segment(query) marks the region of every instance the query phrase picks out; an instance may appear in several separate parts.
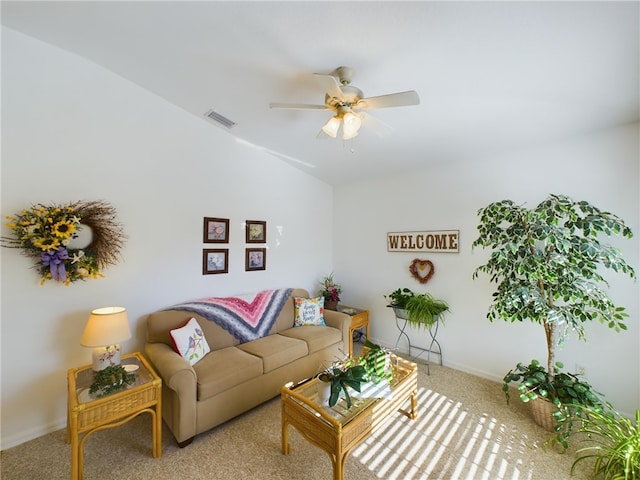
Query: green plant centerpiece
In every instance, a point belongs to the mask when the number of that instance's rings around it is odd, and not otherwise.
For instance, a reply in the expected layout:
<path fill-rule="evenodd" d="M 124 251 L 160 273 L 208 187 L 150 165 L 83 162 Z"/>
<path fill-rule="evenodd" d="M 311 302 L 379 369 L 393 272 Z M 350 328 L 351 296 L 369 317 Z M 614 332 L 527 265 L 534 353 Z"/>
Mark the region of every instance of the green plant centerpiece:
<path fill-rule="evenodd" d="M 328 401 L 329 407 L 335 407 L 342 392 L 344 395 L 347 408 L 351 408 L 352 402 L 348 387 L 360 392 L 363 383 L 370 382 L 377 383 L 383 380 L 391 380 L 393 373 L 391 365 L 387 362 L 388 352 L 378 345 L 368 340 L 364 344 L 365 348 L 362 355 L 344 360 L 337 360 L 318 374 L 319 381 L 330 383 L 330 395 Z"/>
<path fill-rule="evenodd" d="M 547 349 L 547 365 L 533 364 L 526 368 L 521 364 L 505 375 L 505 384 L 524 381 L 527 393 L 520 395 L 521 400 L 527 402 L 540 396 L 562 406 L 574 401 L 561 395 L 562 392 L 575 393 L 586 386 L 574 376 L 563 374 L 558 370 L 556 362 L 556 349 L 574 331 L 581 340 L 585 340 L 585 323 L 596 320 L 618 332 L 627 329 L 623 319 L 628 316 L 624 308 L 614 304 L 603 287 L 609 286 L 602 274 L 602 267 L 636 278 L 634 270 L 623 258 L 620 250 L 597 240 L 599 235 L 632 237 L 632 232 L 618 216 L 599 209 L 585 201 L 574 201 L 567 196 L 552 195 L 533 208 L 526 208 L 508 200 L 495 202 L 479 210 L 479 236 L 471 246 L 487 248 L 493 250 L 487 263 L 478 267 L 473 274 L 474 280 L 481 272 L 489 275 L 491 281 L 497 284 L 492 303 L 486 316 L 491 322 L 499 318 L 512 323 L 528 321 L 543 325 Z M 584 396 L 589 402 L 596 402 L 589 396 Z"/>
<path fill-rule="evenodd" d="M 122 365 L 111 365 L 99 371 L 95 372 L 93 382 L 90 387 L 89 392 L 91 394 L 95 393 L 98 398 L 100 398 L 117 392 L 124 389 L 129 385 L 133 384 L 135 380 L 135 373 L 128 373 Z"/>
<path fill-rule="evenodd" d="M 335 406 L 342 391 L 344 395 L 347 407 L 351 409 L 352 401 L 347 387 L 350 387 L 359 392 L 361 391 L 361 384 L 366 381 L 366 371 L 363 365 L 358 364 L 358 359 L 349 359 L 346 361 L 335 362 L 317 376 L 320 381 L 330 383 L 330 395 L 328 405 L 331 407 Z"/>
<path fill-rule="evenodd" d="M 400 318 L 407 319 L 410 325 L 416 327 L 424 327 L 428 328 L 434 325 L 438 318 L 442 318 L 443 314 L 449 310 L 449 306 L 445 301 L 434 298 L 429 292 L 417 293 L 405 287 L 406 288 L 398 288 L 389 294 L 384 296 L 389 303 L 389 307 L 393 308 L 396 315 Z"/>
<path fill-rule="evenodd" d="M 378 383 L 383 380 L 391 381 L 393 377 L 393 369 L 390 363 L 390 353 L 379 345 L 374 343 L 367 339 L 364 344 L 363 354 L 361 355 L 362 363 L 365 368 L 367 380 L 374 383 Z"/>

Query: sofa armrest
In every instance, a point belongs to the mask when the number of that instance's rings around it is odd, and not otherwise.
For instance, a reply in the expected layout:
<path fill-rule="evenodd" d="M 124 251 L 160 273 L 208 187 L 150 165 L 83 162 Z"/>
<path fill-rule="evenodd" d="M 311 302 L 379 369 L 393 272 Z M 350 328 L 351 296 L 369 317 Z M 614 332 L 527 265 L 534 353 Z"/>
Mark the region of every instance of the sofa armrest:
<path fill-rule="evenodd" d="M 324 318 L 327 325 L 342 331 L 343 349 L 348 352 L 351 333 L 350 332 L 351 316 L 341 312 L 325 309 L 324 312 Z"/>
<path fill-rule="evenodd" d="M 196 433 L 197 413 L 197 379 L 195 371 L 188 361 L 175 352 L 171 347 L 163 343 L 146 343 L 145 352 L 163 382 L 163 387 L 171 390 L 172 401 L 163 401 L 163 416 L 169 425 L 178 443 L 184 442 L 189 443 Z"/>
<path fill-rule="evenodd" d="M 188 361 L 175 352 L 171 347 L 163 343 L 147 343 L 145 346 L 145 352 L 152 363 L 158 374 L 162 379 L 164 384 L 181 395 L 189 395 L 188 391 L 193 393 L 193 401 L 195 404 L 195 399 L 197 380 L 195 371 Z"/>

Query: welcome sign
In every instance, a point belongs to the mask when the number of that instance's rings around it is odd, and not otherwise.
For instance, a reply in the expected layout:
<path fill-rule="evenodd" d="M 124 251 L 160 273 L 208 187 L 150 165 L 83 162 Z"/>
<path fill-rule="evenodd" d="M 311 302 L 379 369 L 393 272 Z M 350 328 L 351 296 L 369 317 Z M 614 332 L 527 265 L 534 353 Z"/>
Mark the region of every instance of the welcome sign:
<path fill-rule="evenodd" d="M 387 250 L 390 252 L 434 252 L 455 253 L 459 253 L 459 230 L 443 230 L 441 231 L 392 232 L 387 232 Z"/>

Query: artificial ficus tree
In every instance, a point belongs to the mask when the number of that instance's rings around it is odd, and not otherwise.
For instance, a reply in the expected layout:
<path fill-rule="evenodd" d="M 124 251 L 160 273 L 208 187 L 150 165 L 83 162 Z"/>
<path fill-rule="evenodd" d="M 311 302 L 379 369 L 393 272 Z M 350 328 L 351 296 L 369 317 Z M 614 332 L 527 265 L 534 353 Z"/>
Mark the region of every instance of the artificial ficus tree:
<path fill-rule="evenodd" d="M 543 325 L 547 344 L 547 373 L 553 380 L 556 346 L 562 343 L 571 331 L 575 331 L 580 339 L 585 340 L 585 323 L 596 320 L 617 331 L 626 330 L 624 320 L 628 315 L 623 307 L 615 305 L 605 290 L 608 284 L 602 273 L 602 267 L 635 277 L 634 269 L 624 260 L 619 249 L 599 241 L 601 235 L 610 236 L 614 235 L 631 238 L 633 233 L 618 216 L 597 208 L 585 201 L 574 201 L 567 196 L 551 195 L 534 208 L 526 208 L 508 200 L 492 203 L 478 211 L 480 222 L 478 226 L 479 235 L 471 247 L 491 248 L 492 252 L 489 260 L 474 271 L 473 278 L 484 272 L 498 285 L 486 317 L 491 321 L 499 318 L 511 322 L 531 321 Z"/>

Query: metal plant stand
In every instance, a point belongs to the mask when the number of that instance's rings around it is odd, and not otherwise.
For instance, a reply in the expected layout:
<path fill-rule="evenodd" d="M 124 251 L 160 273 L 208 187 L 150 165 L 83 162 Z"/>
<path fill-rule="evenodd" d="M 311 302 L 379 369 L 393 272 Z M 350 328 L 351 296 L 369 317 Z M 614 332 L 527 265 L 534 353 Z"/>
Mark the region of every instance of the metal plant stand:
<path fill-rule="evenodd" d="M 398 345 L 403 337 L 405 337 L 408 344 L 408 355 L 412 357 L 412 348 L 421 352 L 417 355 L 413 356 L 413 358 L 418 358 L 426 352 L 427 356 L 427 371 L 430 376 L 430 360 L 431 354 L 439 355 L 439 365 L 443 366 L 442 359 L 442 351 L 441 346 L 436 337 L 438 332 L 439 324 L 439 318 L 436 318 L 435 322 L 427 328 L 430 338 L 430 342 L 428 348 L 413 345 L 409 336 L 406 331 L 405 331 L 408 325 L 408 318 L 398 314 L 398 310 L 394 309 L 396 324 L 399 331 L 399 334 L 395 344 L 394 350 L 398 351 Z"/>

